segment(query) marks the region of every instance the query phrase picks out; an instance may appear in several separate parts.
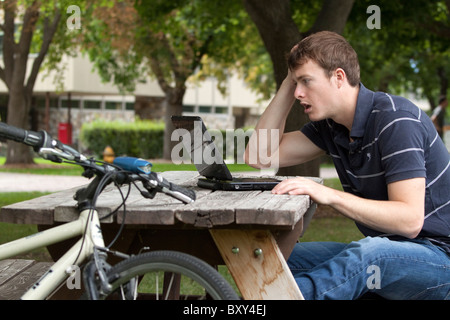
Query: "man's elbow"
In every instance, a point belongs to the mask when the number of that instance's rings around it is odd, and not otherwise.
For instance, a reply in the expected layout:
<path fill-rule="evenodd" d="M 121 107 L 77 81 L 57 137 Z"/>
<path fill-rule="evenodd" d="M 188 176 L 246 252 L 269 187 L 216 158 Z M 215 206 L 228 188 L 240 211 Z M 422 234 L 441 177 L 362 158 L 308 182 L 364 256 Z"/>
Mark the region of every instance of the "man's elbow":
<path fill-rule="evenodd" d="M 413 219 L 408 225 L 405 229 L 405 236 L 410 239 L 413 239 L 417 237 L 421 231 L 423 227 L 424 221 L 423 212 L 422 215 L 420 218 Z"/>
<path fill-rule="evenodd" d="M 254 168 L 257 168 L 258 169 L 252 161 L 250 161 L 250 156 L 248 150 L 249 149 L 247 149 L 244 154 L 244 162 L 248 165 Z"/>
<path fill-rule="evenodd" d="M 244 155 L 244 162 L 251 167 L 258 169 L 263 169 L 269 167 L 263 164 L 265 163 L 258 160 L 260 159 L 257 157 L 252 157 L 249 152 L 245 152 Z"/>
<path fill-rule="evenodd" d="M 279 168 L 279 163 L 278 158 L 276 153 L 275 155 L 277 156 L 268 156 L 270 155 L 263 156 L 260 154 L 255 152 L 253 153 L 247 149 L 245 153 L 244 154 L 244 162 L 248 165 L 254 168 L 258 169 Z"/>

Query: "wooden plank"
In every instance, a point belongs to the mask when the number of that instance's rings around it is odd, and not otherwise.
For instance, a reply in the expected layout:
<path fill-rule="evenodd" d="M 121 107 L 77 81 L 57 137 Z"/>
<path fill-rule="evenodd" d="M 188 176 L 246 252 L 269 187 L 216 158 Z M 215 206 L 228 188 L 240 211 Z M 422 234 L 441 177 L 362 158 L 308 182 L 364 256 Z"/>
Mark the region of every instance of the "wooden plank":
<path fill-rule="evenodd" d="M 54 212 L 54 208 L 59 205 L 67 202 L 67 199 L 71 199 L 73 195 L 78 188 L 74 188 L 65 191 L 59 192 L 14 204 L 3 207 L 0 211 L 0 221 L 9 223 L 24 224 L 53 224 L 54 220 L 53 218 Z"/>
<path fill-rule="evenodd" d="M 236 209 L 236 224 L 254 224 L 261 225 L 284 226 L 293 228 L 302 218 L 305 213 L 312 204 L 309 196 L 303 195 L 274 195 L 269 191 L 267 191 L 257 195 L 251 202 L 248 202 Z M 307 177 L 319 183 L 323 180 L 319 178 Z M 276 177 L 281 180 L 287 177 Z"/>
<path fill-rule="evenodd" d="M 193 203 L 181 208 L 175 214 L 177 219 L 183 223 L 192 225 L 198 227 L 204 227 L 211 228 L 217 226 L 222 226 L 232 224 L 235 222 L 235 213 L 237 208 L 248 203 L 254 203 L 254 197 L 262 192 L 260 191 L 216 191 L 202 197 Z"/>
<path fill-rule="evenodd" d="M 120 192 L 116 187 L 109 185 L 100 195 L 97 200 L 96 204 L 96 208 L 99 214 L 100 219 L 101 218 L 106 216 L 121 205 L 122 201 L 122 196 L 126 197 L 128 190 L 128 186 L 121 187 L 122 194 Z M 77 206 L 77 202 L 74 200 L 68 200 L 64 203 L 59 205 L 55 208 L 55 221 L 60 222 L 66 222 L 76 220 L 79 216 Z M 129 197 L 128 195 L 127 203 L 130 203 L 139 199 L 143 197 L 137 192 L 130 192 Z M 114 221 L 114 217 L 111 217 L 107 220 L 103 219 L 101 223 L 110 223 Z M 133 186 L 132 190 L 136 188 Z"/>
<path fill-rule="evenodd" d="M 162 193 L 156 194 L 155 198 L 151 199 L 144 198 L 136 187 L 132 184 L 131 191 L 126 200 L 126 207 L 127 211 L 125 224 L 173 225 L 175 220 L 174 215 L 175 207 L 184 205 L 182 202 Z M 121 187 L 122 195 L 115 186 L 111 185 L 99 196 L 96 206 L 101 218 L 109 214 L 120 206 L 122 202 L 122 196 L 126 197 L 128 190 L 128 186 Z M 196 185 L 197 172 L 165 172 L 160 174 L 170 181 L 186 187 Z M 58 206 L 55 210 L 55 221 L 65 222 L 76 219 L 78 215 L 74 202 L 62 205 Z M 123 222 L 123 208 L 120 208 L 116 217 L 110 217 L 108 220 L 102 219 L 101 222 L 106 223 L 116 222 L 120 224 Z M 145 191 L 141 183 L 137 182 L 140 190 Z"/>
<path fill-rule="evenodd" d="M 175 212 L 179 210 L 184 210 L 186 204 L 164 193 L 157 193 L 153 199 L 144 198 L 137 190 L 132 190 L 137 201 L 127 201 L 127 213 L 125 221 L 125 224 L 168 225 L 175 225 Z M 182 171 L 176 172 L 164 172 L 160 174 L 169 181 L 186 188 L 195 189 L 196 193 L 197 199 L 207 194 L 211 193 L 211 190 L 199 190 L 195 188 L 198 175 L 198 172 L 186 172 Z M 122 223 L 123 219 L 123 211 L 120 211 L 117 216 L 117 223 Z"/>
<path fill-rule="evenodd" d="M 236 209 L 236 224 L 252 224 L 263 225 L 286 226 L 292 227 L 299 221 L 310 205 L 310 201 L 309 196 L 301 195 L 274 195 L 269 192 L 264 192 L 255 197 L 251 202 L 248 202 Z"/>
<path fill-rule="evenodd" d="M 158 173 L 170 182 L 181 185 L 188 186 L 192 187 L 197 185 L 197 180 L 200 174 L 196 171 L 168 171 L 164 172 Z"/>
<path fill-rule="evenodd" d="M 253 300 L 269 299 L 274 300 L 303 300 L 303 297 L 278 247 L 274 238 L 270 232 L 266 230 L 245 230 L 211 229 L 210 232 L 244 299 Z M 255 255 L 255 250 L 262 250 L 260 255 Z"/>
<path fill-rule="evenodd" d="M 176 208 L 185 206 L 182 202 L 167 195 L 159 193 L 152 199 L 148 199 L 142 198 L 132 203 L 127 203 L 127 211 L 125 220 L 125 224 L 136 224 L 143 225 L 141 224 L 156 225 L 172 225 L 176 222 L 174 217 Z M 121 224 L 124 218 L 123 214 L 123 210 L 118 212 L 117 219 L 117 223 Z"/>
<path fill-rule="evenodd" d="M 19 271 L 11 278 L 0 286 L 0 300 L 16 300 L 20 298 L 28 289 L 32 287 L 35 282 L 39 280 L 44 273 L 49 269 L 52 263 L 48 262 L 39 262 L 31 261 L 31 263 L 25 268 Z M 15 260 L 18 261 L 24 261 L 22 260 Z M 25 261 L 29 262 L 29 260 L 25 260 Z"/>
<path fill-rule="evenodd" d="M 35 262 L 33 260 L 17 259 L 6 259 L 8 260 L 4 260 L 0 261 L 0 285 L 2 285 L 8 281 L 12 278 L 18 273 L 27 268 Z"/>

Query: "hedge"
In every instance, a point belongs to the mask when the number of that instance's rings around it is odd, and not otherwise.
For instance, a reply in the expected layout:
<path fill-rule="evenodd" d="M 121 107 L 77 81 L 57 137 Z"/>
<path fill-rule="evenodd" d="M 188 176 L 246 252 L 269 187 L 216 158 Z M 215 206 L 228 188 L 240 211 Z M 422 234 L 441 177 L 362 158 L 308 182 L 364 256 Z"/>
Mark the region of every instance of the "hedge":
<path fill-rule="evenodd" d="M 89 123 L 83 124 L 80 135 L 81 142 L 87 148 L 89 152 L 100 158 L 106 146 L 110 146 L 114 151 L 116 156 L 132 156 L 146 159 L 155 158 L 161 158 L 163 154 L 164 123 L 146 120 L 137 120 L 131 123 L 120 121 L 103 121 L 100 120 Z"/>

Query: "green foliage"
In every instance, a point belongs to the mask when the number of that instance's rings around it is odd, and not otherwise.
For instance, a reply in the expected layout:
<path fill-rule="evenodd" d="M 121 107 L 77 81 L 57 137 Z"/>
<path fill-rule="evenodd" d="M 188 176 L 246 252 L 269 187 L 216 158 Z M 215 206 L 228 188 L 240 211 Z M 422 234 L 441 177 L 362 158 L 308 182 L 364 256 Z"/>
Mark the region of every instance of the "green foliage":
<path fill-rule="evenodd" d="M 414 92 L 433 101 L 438 98 L 441 87 L 440 79 L 437 72 L 440 67 L 448 77 L 450 73 L 450 66 L 449 33 L 446 38 L 438 35 L 438 27 L 449 30 L 449 23 L 450 13 L 445 5 L 444 1 L 423 1 L 419 0 L 401 1 L 380 1 L 363 0 L 355 2 L 353 9 L 348 20 L 344 34 L 358 53 L 361 69 L 361 80 L 369 89 L 387 91 L 398 94 L 406 92 Z M 370 17 L 365 11 L 369 5 L 377 5 L 380 9 L 381 29 L 368 29 L 365 21 Z"/>
<path fill-rule="evenodd" d="M 87 52 L 104 81 L 114 81 L 121 91 L 132 91 L 136 82 L 143 81 L 142 77 L 150 75 L 157 79 L 163 91 L 170 85 L 182 88 L 187 78 L 193 76 L 192 81 L 201 80 L 209 76 L 215 76 L 218 80 L 218 89 L 225 93 L 229 70 L 238 71 L 243 78 L 248 80 L 252 89 L 264 94 L 267 99 L 275 88 L 270 60 L 257 31 L 244 9 L 241 1 L 229 1 L 225 2 L 204 0 L 189 1 L 185 0 L 169 1 L 154 0 L 144 1 L 121 0 L 116 3 L 124 7 L 121 16 L 112 14 L 94 15 L 88 23 L 87 31 L 84 37 L 83 50 Z M 128 25 L 126 15 L 137 15 Z M 135 14 L 129 10 L 130 3 L 134 3 Z M 122 48 L 123 44 L 128 41 L 126 48 Z M 116 29 L 117 24 L 121 27 Z"/>
<path fill-rule="evenodd" d="M 110 146 L 114 151 L 116 156 L 129 156 L 140 157 L 145 159 L 162 157 L 163 144 L 164 124 L 160 122 L 148 121 L 137 121 L 130 123 L 119 121 L 110 122 L 104 121 L 96 121 L 82 126 L 80 139 L 95 156 L 101 158 L 104 150 L 106 146 Z"/>

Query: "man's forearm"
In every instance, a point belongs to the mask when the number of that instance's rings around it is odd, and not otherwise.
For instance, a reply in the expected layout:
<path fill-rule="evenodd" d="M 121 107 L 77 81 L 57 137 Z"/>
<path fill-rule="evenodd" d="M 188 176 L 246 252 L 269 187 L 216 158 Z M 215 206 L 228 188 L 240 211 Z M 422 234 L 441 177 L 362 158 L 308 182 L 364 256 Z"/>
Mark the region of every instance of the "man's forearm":
<path fill-rule="evenodd" d="M 389 200 L 372 200 L 359 197 L 355 195 L 328 187 L 303 177 L 284 180 L 271 191 L 276 194 L 298 194 L 309 195 L 315 203 L 331 206 L 345 216 L 370 228 L 384 233 L 400 235 L 409 238 L 415 238 L 423 226 L 424 218 L 424 207 L 425 179 L 419 178 L 400 181 L 392 183 L 388 186 L 389 194 Z"/>
<path fill-rule="evenodd" d="M 358 222 L 372 229 L 380 231 L 389 234 L 394 234 L 403 236 L 409 238 L 414 238 L 420 232 L 423 222 L 415 218 L 414 211 L 412 208 L 402 201 L 376 200 L 372 200 L 361 198 L 345 192 L 337 192 L 340 199 L 335 201 L 331 206 L 342 214 L 353 220 Z M 423 220 L 423 212 L 421 217 Z"/>
<path fill-rule="evenodd" d="M 287 117 L 295 100 L 294 93 L 295 86 L 289 76 L 283 82 L 276 95 L 261 116 L 248 143 L 245 154 L 245 160 L 247 164 L 256 167 L 270 167 L 274 161 L 273 157 L 277 154 L 284 130 Z"/>

